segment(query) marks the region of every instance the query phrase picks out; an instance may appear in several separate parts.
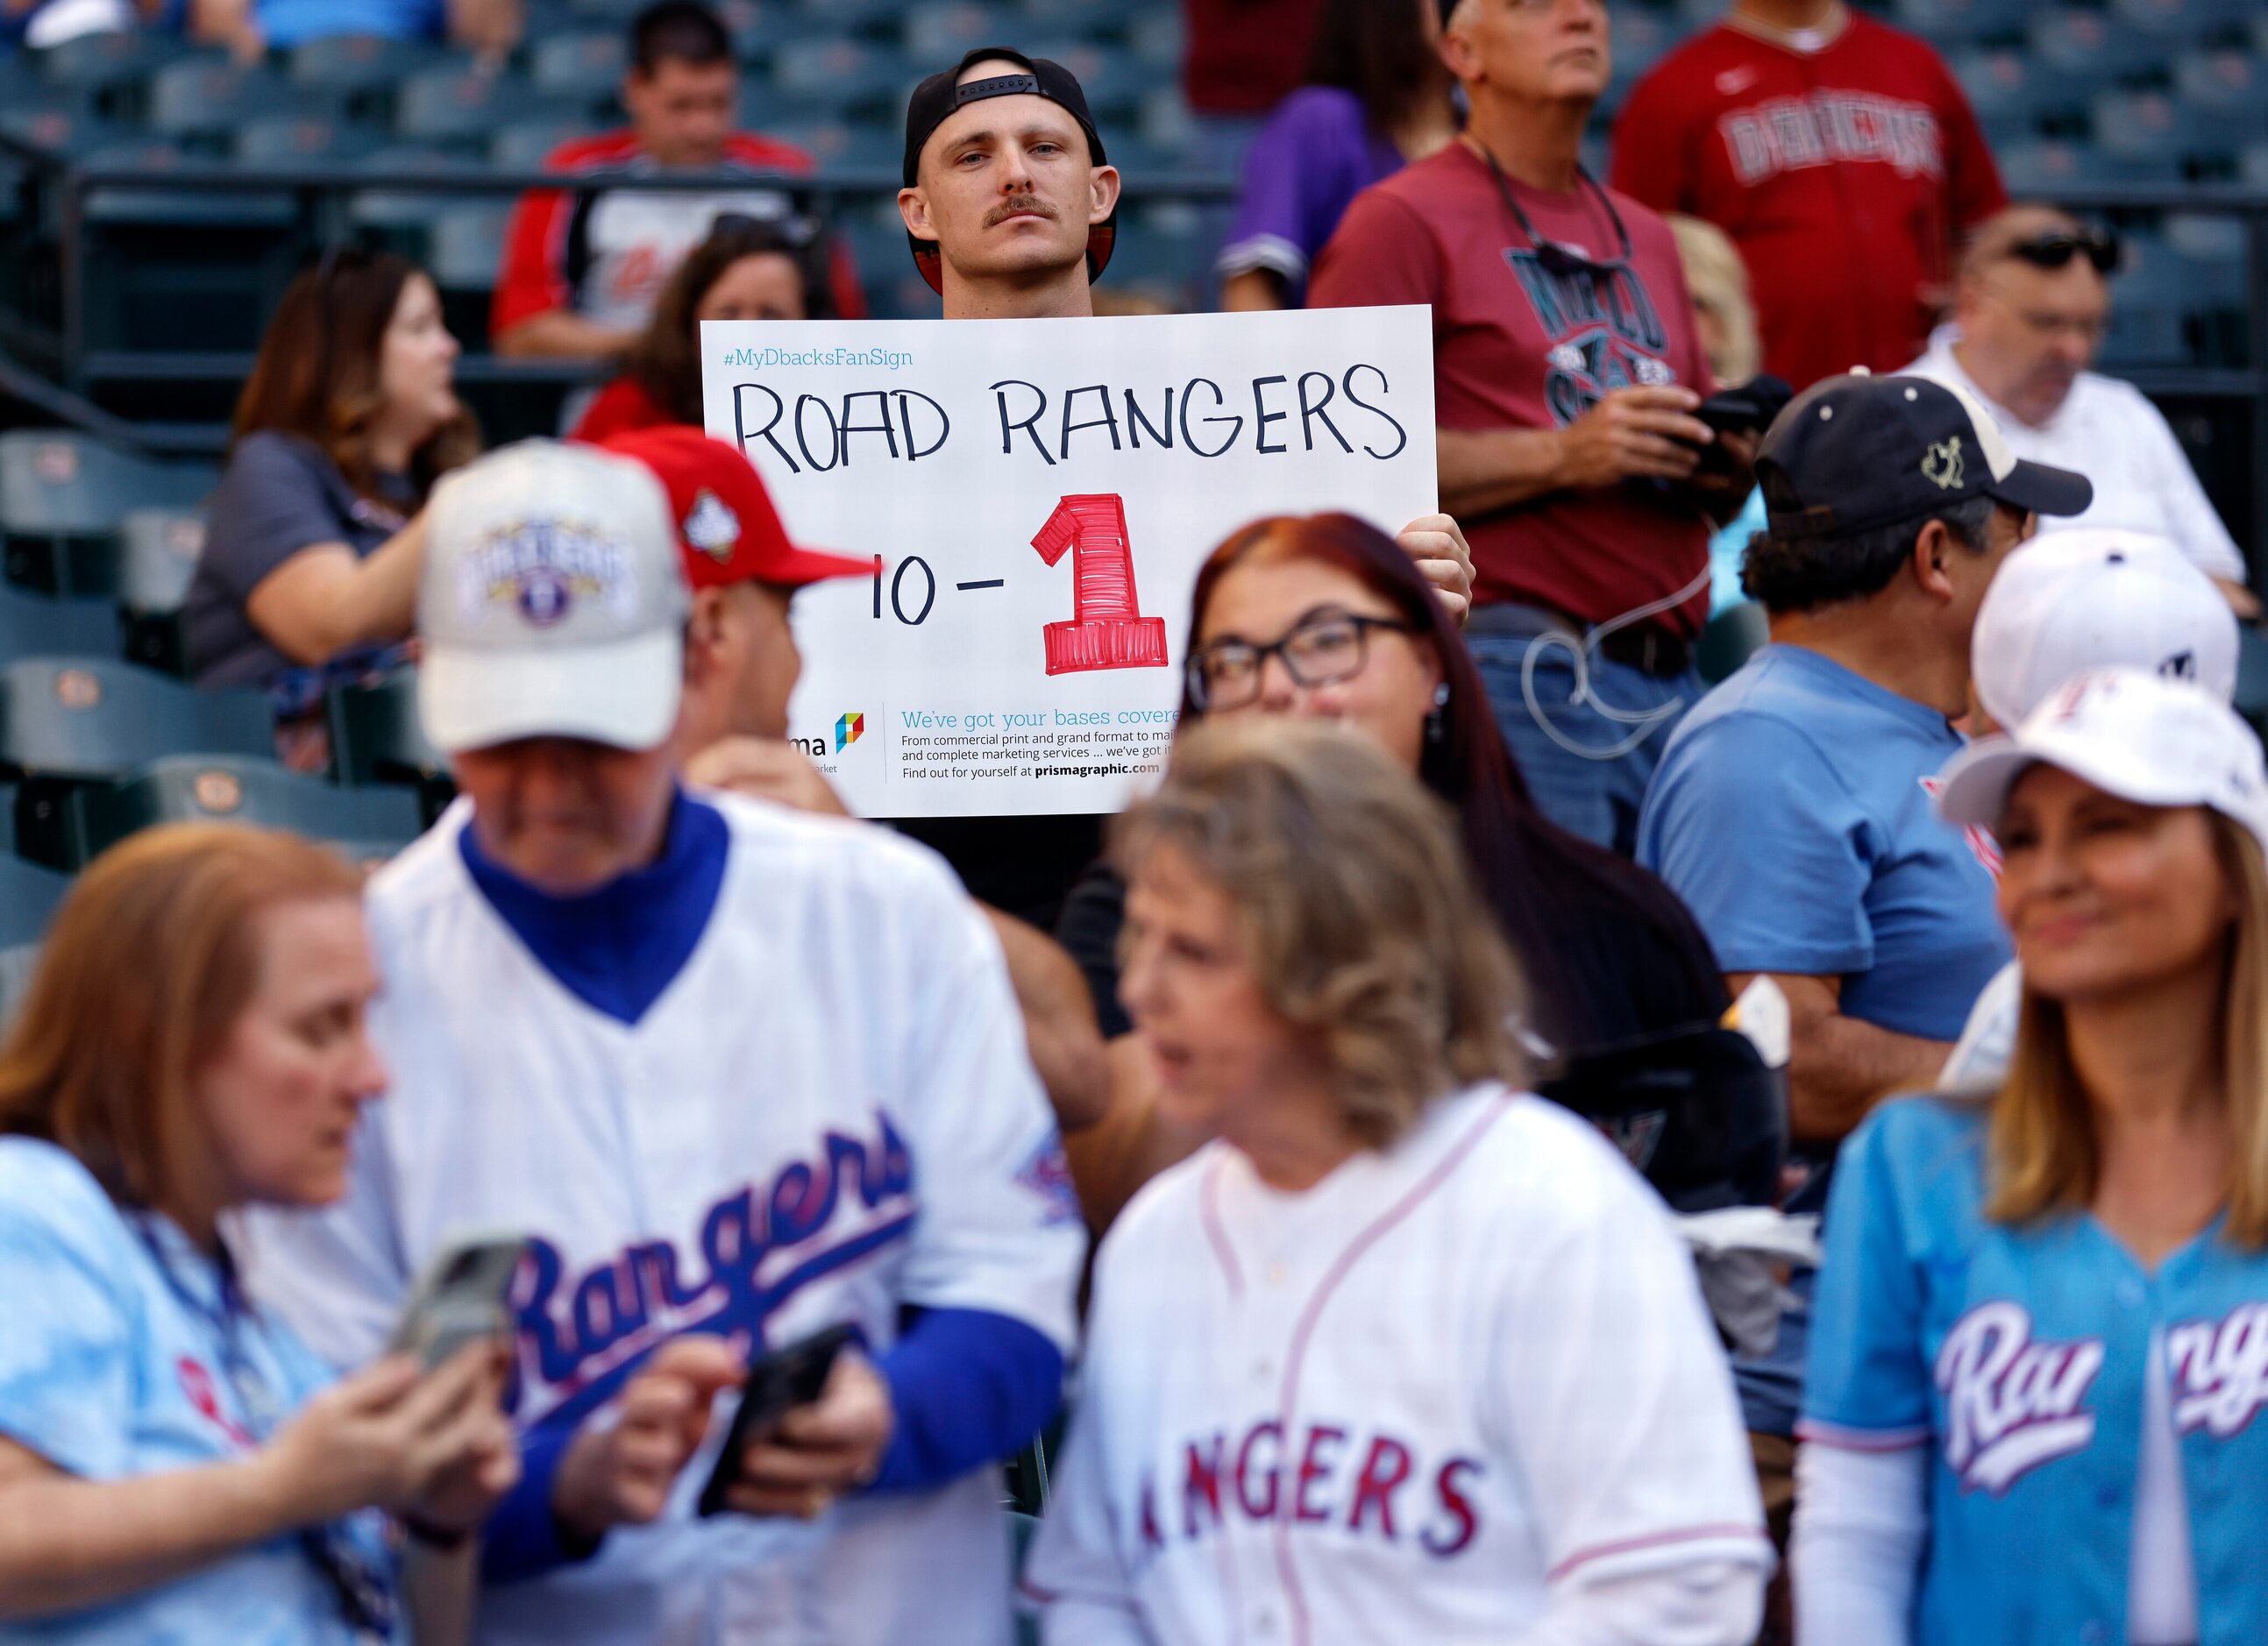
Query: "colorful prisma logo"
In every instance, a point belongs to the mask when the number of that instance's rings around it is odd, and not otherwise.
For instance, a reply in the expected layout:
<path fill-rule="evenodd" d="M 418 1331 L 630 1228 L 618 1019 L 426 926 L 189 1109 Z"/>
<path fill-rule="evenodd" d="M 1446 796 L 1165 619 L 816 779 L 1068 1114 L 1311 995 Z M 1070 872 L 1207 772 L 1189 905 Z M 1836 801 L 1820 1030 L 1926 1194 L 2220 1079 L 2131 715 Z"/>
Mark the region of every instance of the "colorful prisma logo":
<path fill-rule="evenodd" d="M 835 729 L 835 751 L 839 753 L 859 739 L 864 731 L 865 717 L 863 713 L 852 712 L 844 714 L 838 718 Z"/>

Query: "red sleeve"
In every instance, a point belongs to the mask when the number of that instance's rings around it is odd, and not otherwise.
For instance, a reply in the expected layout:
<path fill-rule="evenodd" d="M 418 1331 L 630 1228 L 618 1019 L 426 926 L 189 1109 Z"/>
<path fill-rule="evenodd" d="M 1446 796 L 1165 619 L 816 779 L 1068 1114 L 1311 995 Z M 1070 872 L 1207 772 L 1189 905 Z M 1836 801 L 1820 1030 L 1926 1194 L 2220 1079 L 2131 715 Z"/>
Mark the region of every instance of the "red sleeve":
<path fill-rule="evenodd" d="M 1310 308 L 1434 304 L 1440 297 L 1442 283 L 1438 246 L 1419 214 L 1398 196 L 1374 187 L 1356 196 L 1314 265 L 1306 301 Z"/>
<path fill-rule="evenodd" d="M 830 254 L 829 283 L 838 318 L 849 320 L 867 319 L 867 311 L 859 275 L 848 241 L 839 238 L 833 240 Z"/>
<path fill-rule="evenodd" d="M 2010 201 L 1989 146 L 1962 89 L 1940 61 L 1935 64 L 1941 82 L 1940 116 L 1943 131 L 1951 220 L 1956 231 L 1963 232 L 2006 207 Z"/>
<path fill-rule="evenodd" d="M 1638 82 L 1616 118 L 1609 180 L 1611 187 L 1658 211 L 1697 214 L 1694 169 L 1698 144 L 1690 131 L 1683 84 L 1683 55 L 1669 59 Z"/>
<path fill-rule="evenodd" d="M 490 341 L 531 318 L 571 306 L 572 298 L 564 272 L 564 246 L 571 196 L 562 191 L 542 190 L 526 193 L 516 204 L 507 227 L 503 261 L 491 303 Z"/>
<path fill-rule="evenodd" d="M 673 421 L 636 379 L 626 375 L 609 381 L 593 398 L 567 438 L 595 444 L 619 434 L 666 424 Z"/>

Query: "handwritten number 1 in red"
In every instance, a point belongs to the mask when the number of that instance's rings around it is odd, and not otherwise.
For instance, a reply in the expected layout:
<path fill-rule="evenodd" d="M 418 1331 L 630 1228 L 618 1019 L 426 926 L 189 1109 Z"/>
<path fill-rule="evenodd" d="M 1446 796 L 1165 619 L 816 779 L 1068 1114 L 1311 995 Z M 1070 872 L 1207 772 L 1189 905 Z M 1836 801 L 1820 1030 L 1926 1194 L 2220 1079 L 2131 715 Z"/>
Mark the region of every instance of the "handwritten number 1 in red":
<path fill-rule="evenodd" d="M 1163 620 L 1140 614 L 1131 552 L 1122 496 L 1113 494 L 1064 496 L 1032 543 L 1048 566 L 1054 567 L 1069 549 L 1073 562 L 1073 619 L 1043 626 L 1048 675 L 1118 668 L 1167 666 L 1167 645 Z"/>

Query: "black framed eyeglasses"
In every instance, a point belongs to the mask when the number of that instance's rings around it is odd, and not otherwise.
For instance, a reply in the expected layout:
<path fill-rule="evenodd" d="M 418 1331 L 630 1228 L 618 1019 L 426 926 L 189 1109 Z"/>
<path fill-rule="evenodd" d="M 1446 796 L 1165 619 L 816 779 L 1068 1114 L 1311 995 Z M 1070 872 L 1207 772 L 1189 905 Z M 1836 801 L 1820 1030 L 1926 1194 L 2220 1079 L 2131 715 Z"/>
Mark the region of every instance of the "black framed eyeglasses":
<path fill-rule="evenodd" d="M 1233 636 L 1211 642 L 1191 655 L 1186 669 L 1190 699 L 1201 711 L 1224 711 L 1244 707 L 1258 698 L 1267 658 L 1278 656 L 1293 683 L 1307 689 L 1338 683 L 1359 676 L 1366 665 L 1368 637 L 1373 629 L 1414 635 L 1417 626 L 1400 620 L 1336 613 L 1307 617 L 1273 643 L 1261 644 Z"/>
<path fill-rule="evenodd" d="M 2053 270 L 2065 268 L 2075 255 L 2084 256 L 2098 273 L 2108 276 L 2117 266 L 2121 248 L 2118 236 L 2110 230 L 2087 229 L 2077 231 L 2051 231 L 2011 245 L 2010 254 L 2041 268 Z"/>

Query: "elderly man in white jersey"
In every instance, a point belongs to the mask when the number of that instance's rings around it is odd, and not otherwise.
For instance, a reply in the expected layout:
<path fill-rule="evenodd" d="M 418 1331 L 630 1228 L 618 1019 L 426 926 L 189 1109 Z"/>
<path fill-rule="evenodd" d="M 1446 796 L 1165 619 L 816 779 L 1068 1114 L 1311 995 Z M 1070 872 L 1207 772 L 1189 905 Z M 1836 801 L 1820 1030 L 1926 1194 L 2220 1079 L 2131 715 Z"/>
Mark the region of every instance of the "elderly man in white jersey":
<path fill-rule="evenodd" d="M 674 1640 L 852 1646 L 1005 1639 L 1008 1556 L 994 1460 L 1034 1434 L 1057 1407 L 1082 1241 L 1055 1129 L 1027 1057 L 997 942 L 933 857 L 884 834 L 737 797 L 686 793 L 672 775 L 688 598 L 667 496 L 644 465 L 597 450 L 529 442 L 469 467 L 437 493 L 419 600 L 422 717 L 453 765 L 463 797 L 435 829 L 372 880 L 368 912 L 387 993 L 372 1030 L 394 1070 L 393 1097 L 364 1123 L 350 1195 L 321 1216 L 271 1219 L 255 1233 L 254 1283 L 323 1352 L 352 1361 L 381 1343 L 413 1278 L 451 1232 L 475 1226 L 529 1231 L 534 1249 L 515 1288 L 517 1403 L 527 1478 L 488 1527 L 482 1638 L 556 1646 Z M 725 1514 L 696 1518 L 692 1502 L 718 1444 L 708 1416 L 749 1357 L 841 1323 L 858 1332 L 821 1392 L 746 1449 Z"/>

